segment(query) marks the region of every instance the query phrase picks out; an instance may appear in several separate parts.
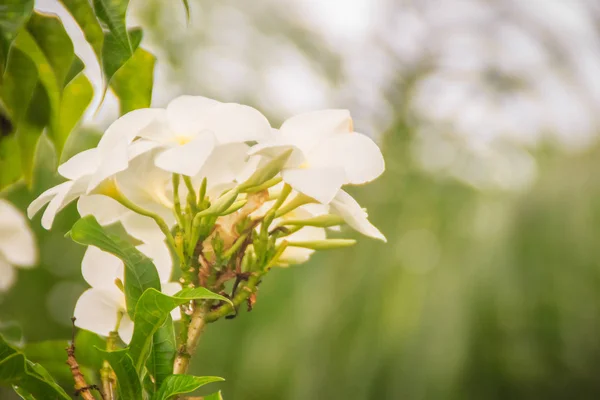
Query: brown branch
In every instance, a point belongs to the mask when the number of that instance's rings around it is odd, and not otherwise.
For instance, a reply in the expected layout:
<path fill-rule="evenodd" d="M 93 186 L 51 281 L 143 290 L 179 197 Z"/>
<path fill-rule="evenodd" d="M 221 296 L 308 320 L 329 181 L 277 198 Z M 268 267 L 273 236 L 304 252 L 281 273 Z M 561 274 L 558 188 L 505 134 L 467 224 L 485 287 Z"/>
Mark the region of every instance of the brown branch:
<path fill-rule="evenodd" d="M 66 349 L 68 357 L 67 362 L 71 370 L 75 383 L 75 396 L 80 396 L 85 400 L 95 400 L 95 397 L 91 394 L 91 389 L 98 390 L 100 393 L 103 400 L 104 396 L 97 385 L 88 385 L 81 371 L 78 363 L 75 357 L 75 317 L 72 318 L 73 327 L 72 340 L 70 345 Z"/>

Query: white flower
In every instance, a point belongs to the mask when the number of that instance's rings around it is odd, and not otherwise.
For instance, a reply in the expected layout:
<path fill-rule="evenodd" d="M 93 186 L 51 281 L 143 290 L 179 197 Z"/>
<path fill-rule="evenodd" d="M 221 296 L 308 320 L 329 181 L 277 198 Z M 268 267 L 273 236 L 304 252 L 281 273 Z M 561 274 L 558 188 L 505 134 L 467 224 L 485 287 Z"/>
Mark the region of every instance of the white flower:
<path fill-rule="evenodd" d="M 353 197 L 343 190 L 340 190 L 330 204 L 330 213 L 342 217 L 348 225 L 360 233 L 367 236 L 387 242 L 387 240 L 383 234 L 368 220 L 368 214 Z"/>
<path fill-rule="evenodd" d="M 27 268 L 35 266 L 37 262 L 37 250 L 33 233 L 28 225 L 24 216 L 17 208 L 7 201 L 0 199 L 0 291 L 5 291 L 11 287 L 15 280 L 16 274 L 15 267 Z"/>
<path fill-rule="evenodd" d="M 48 205 L 42 217 L 42 226 L 46 229 L 51 229 L 54 220 L 57 214 L 61 210 L 74 200 L 86 194 L 91 181 L 95 173 L 110 161 L 102 159 L 98 148 L 93 148 L 77 154 L 64 163 L 59 166 L 58 171 L 61 175 L 69 180 L 49 189 L 44 192 L 30 204 L 27 210 L 28 217 L 32 218 L 43 206 Z M 149 142 L 139 142 L 125 149 L 127 158 L 131 160 L 152 149 L 156 145 Z M 113 187 L 110 181 L 107 188 L 99 187 L 92 194 L 98 193 L 108 195 L 110 195 Z"/>
<path fill-rule="evenodd" d="M 142 121 L 136 127 L 144 127 L 127 133 L 124 140 L 117 139 L 122 133 L 115 131 L 107 132 L 100 142 L 98 147 L 114 148 L 125 143 L 130 143 L 137 137 L 154 142 L 161 147 L 155 158 L 155 165 L 166 171 L 191 176 L 197 175 L 207 160 L 218 146 L 236 144 L 264 139 L 270 133 L 270 125 L 265 117 L 253 107 L 232 103 L 223 103 L 200 96 L 180 96 L 169 103 L 166 110 L 155 110 L 145 113 L 139 113 L 139 117 Z M 119 159 L 121 171 L 126 168 L 126 160 L 121 149 Z M 105 173 L 98 178 L 106 178 Z M 149 117 L 153 120 L 148 123 Z"/>
<path fill-rule="evenodd" d="M 270 140 L 259 144 L 251 149 L 250 154 L 259 154 L 268 157 L 275 157 L 290 149 L 294 150 L 281 173 L 283 180 L 296 190 L 315 199 L 323 204 L 329 204 L 344 184 L 362 184 L 377 178 L 385 169 L 383 157 L 377 145 L 367 136 L 353 131 L 352 118 L 347 110 L 323 110 L 297 115 L 285 121 L 278 132 L 273 133 Z"/>
<path fill-rule="evenodd" d="M 121 289 L 117 286 L 117 282 L 123 283 L 124 277 L 124 266 L 122 261 L 118 258 L 93 246 L 88 246 L 82 262 L 82 273 L 85 280 L 91 287 L 82 294 L 76 304 L 74 313 L 76 326 L 107 337 L 118 326 L 118 333 L 122 340 L 127 343 L 131 340 L 133 332 L 133 323 L 126 310 L 125 296 Z M 158 271 L 161 282 L 162 290 L 165 294 L 174 294 L 182 288 L 178 283 L 168 282 L 171 274 L 172 262 L 170 254 L 166 246 L 160 242 L 140 245 L 136 248 L 152 259 Z M 180 319 L 180 314 L 178 309 L 172 311 L 172 316 L 175 320 Z"/>

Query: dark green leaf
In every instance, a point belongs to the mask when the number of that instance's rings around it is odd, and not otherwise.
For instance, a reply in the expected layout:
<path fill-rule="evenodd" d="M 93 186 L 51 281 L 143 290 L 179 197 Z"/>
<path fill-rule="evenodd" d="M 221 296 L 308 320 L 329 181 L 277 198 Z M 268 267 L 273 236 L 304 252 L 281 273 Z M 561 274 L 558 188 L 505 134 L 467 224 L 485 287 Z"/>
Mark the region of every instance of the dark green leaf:
<path fill-rule="evenodd" d="M 76 242 L 83 245 L 93 245 L 120 258 L 124 262 L 125 268 L 125 294 L 128 313 L 134 320 L 136 307 L 138 301 L 146 289 L 151 289 L 161 290 L 160 282 L 157 270 L 151 260 L 139 251 L 131 244 L 114 235 L 108 235 L 102 226 L 101 227 L 93 216 L 86 216 L 75 223 L 70 232 L 71 238 Z"/>
<path fill-rule="evenodd" d="M 113 77 L 110 85 L 115 94 L 119 98 L 121 115 L 136 109 L 149 107 L 151 102 L 152 93 L 155 58 L 152 54 L 143 49 L 138 47 L 133 56 L 117 71 Z"/>
<path fill-rule="evenodd" d="M 173 373 L 173 365 L 176 352 L 176 343 L 174 326 L 170 315 L 168 315 L 165 322 L 156 332 L 153 336 L 151 347 L 151 351 L 146 363 L 146 366 L 150 374 L 154 379 L 152 386 L 152 393 L 154 393 L 164 380 L 168 376 Z"/>
<path fill-rule="evenodd" d="M 115 73 L 132 57 L 134 52 L 138 47 L 142 39 L 142 32 L 140 28 L 130 30 L 131 46 L 124 47 L 122 43 L 110 32 L 105 33 L 102 62 L 103 62 L 104 73 L 106 78 L 106 82 L 110 82 Z"/>
<path fill-rule="evenodd" d="M 102 56 L 102 50 L 104 38 L 104 34 L 89 1 L 90 0 L 59 0 L 72 15 L 83 32 L 86 39 L 92 47 L 100 63 Z"/>
<path fill-rule="evenodd" d="M 198 377 L 187 375 L 170 375 L 164 382 L 157 393 L 152 400 L 167 400 L 177 395 L 181 394 L 190 393 L 207 384 L 215 382 L 224 381 L 224 379 L 219 377 L 212 377 L 208 376 L 202 377 Z"/>
<path fill-rule="evenodd" d="M 63 97 L 59 111 L 58 131 L 57 136 L 66 138 L 65 145 L 72 131 L 80 120 L 91 101 L 93 97 L 93 88 L 90 82 L 84 74 L 80 74 L 64 88 Z"/>
<path fill-rule="evenodd" d="M 169 296 L 155 289 L 147 289 L 140 298 L 136 308 L 134 322 L 134 331 L 132 339 L 129 346 L 129 351 L 138 371 L 142 369 L 150 352 L 154 333 L 164 324 L 173 309 L 193 300 L 207 299 L 224 301 L 232 304 L 230 300 L 220 295 L 214 293 L 204 288 L 186 288 L 172 296 Z"/>
<path fill-rule="evenodd" d="M 10 46 L 20 28 L 27 22 L 33 10 L 34 0 L 3 0 L 0 4 L 0 76 L 2 76 L 8 55 Z"/>
<path fill-rule="evenodd" d="M 48 14 L 42 14 L 34 12 L 29 20 L 27 24 L 27 29 L 43 53 L 51 68 L 60 87 L 62 87 L 68 73 L 75 58 L 73 44 L 62 23 L 57 16 Z"/>
<path fill-rule="evenodd" d="M 14 47 L 10 51 L 7 66 L 5 70 L 3 83 L 0 89 L 0 95 L 7 113 L 12 122 L 14 129 L 19 121 L 25 114 L 32 97 L 38 81 L 38 71 L 36 65 L 30 57 L 22 51 Z"/>
<path fill-rule="evenodd" d="M 26 393 L 38 399 L 71 399 L 54 381 L 47 372 L 41 365 L 28 362 L 23 354 L 9 345 L 0 337 L 0 385 L 15 386 L 23 389 L 23 393 Z"/>
<path fill-rule="evenodd" d="M 46 125 L 48 124 L 50 117 L 49 113 L 50 109 L 47 93 L 42 85 L 38 83 L 31 101 L 27 109 L 26 115 L 20 120 L 17 126 L 16 135 L 20 147 L 21 169 L 27 183 L 31 183 L 33 168 L 33 162 L 38 141 Z"/>
<path fill-rule="evenodd" d="M 22 173 L 21 169 L 20 154 L 19 146 L 17 141 L 15 135 L 11 135 L 0 140 L 0 190 L 15 182 L 20 178 Z"/>
<path fill-rule="evenodd" d="M 102 23 L 106 26 L 120 46 L 126 49 L 128 49 L 132 54 L 135 49 L 132 45 L 126 27 L 126 14 L 129 0 L 94 0 L 93 3 L 96 14 Z"/>
<path fill-rule="evenodd" d="M 13 385 L 13 389 L 18 396 L 25 400 L 36 400 L 30 393 L 24 390 L 24 389 L 17 386 Z"/>
<path fill-rule="evenodd" d="M 116 374 L 118 383 L 117 387 L 120 395 L 120 399 L 135 400 L 142 400 L 143 393 L 141 383 L 136 372 L 132 359 L 126 350 L 119 350 L 110 352 L 98 349 L 109 363 Z"/>

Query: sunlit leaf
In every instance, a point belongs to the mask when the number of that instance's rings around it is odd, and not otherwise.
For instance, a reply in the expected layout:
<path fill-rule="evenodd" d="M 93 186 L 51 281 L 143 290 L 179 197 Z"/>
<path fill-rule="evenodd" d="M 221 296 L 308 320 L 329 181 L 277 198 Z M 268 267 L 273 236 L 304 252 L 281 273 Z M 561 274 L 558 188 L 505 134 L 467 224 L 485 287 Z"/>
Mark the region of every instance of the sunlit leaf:
<path fill-rule="evenodd" d="M 167 400 L 172 399 L 175 395 L 190 393 L 207 384 L 215 382 L 224 381 L 224 378 L 208 376 L 200 377 L 185 375 L 170 375 L 164 382 L 152 400 Z"/>
<path fill-rule="evenodd" d="M 116 236 L 107 234 L 104 229 L 96 220 L 93 216 L 87 216 L 77 221 L 72 228 L 69 234 L 74 241 L 83 245 L 93 245 L 120 258 L 124 262 L 125 268 L 125 294 L 128 313 L 133 319 L 138 301 L 146 289 L 152 289 L 161 290 L 160 281 L 158 273 L 152 261 L 128 242 Z"/>
<path fill-rule="evenodd" d="M 92 7 L 89 0 L 59 0 L 72 15 L 83 32 L 86 39 L 92 47 L 100 63 L 102 56 L 102 50 L 104 38 L 104 34 Z"/>
<path fill-rule="evenodd" d="M 110 84 L 112 89 L 119 99 L 120 105 L 120 115 L 136 109 L 149 107 L 151 103 L 155 57 L 150 53 L 143 49 L 138 47 L 134 54 L 114 75 Z"/>
<path fill-rule="evenodd" d="M 229 299 L 214 293 L 204 288 L 187 288 L 177 293 L 173 296 L 169 296 L 155 289 L 149 289 L 145 291 L 138 301 L 135 313 L 134 324 L 134 331 L 132 339 L 129 346 L 129 351 L 139 372 L 141 370 L 149 354 L 154 333 L 165 323 L 172 310 L 181 305 L 194 300 L 206 299 L 223 301 L 231 303 Z"/>
<path fill-rule="evenodd" d="M 37 399 L 64 399 L 69 400 L 72 398 L 67 395 L 61 387 L 57 385 L 47 372 L 41 365 L 28 362 L 23 353 L 8 344 L 0 337 L 0 385 L 15 386 L 22 388 L 24 393 L 28 394 Z"/>
<path fill-rule="evenodd" d="M 138 377 L 132 360 L 126 350 L 111 351 L 111 352 L 98 349 L 109 363 L 117 376 L 118 385 L 117 385 L 120 396 L 121 399 L 134 400 L 142 400 L 143 393 L 141 383 Z"/>
<path fill-rule="evenodd" d="M 71 81 L 65 88 L 63 92 L 63 98 L 60 104 L 59 114 L 58 131 L 58 136 L 66 138 L 65 145 L 68 140 L 69 136 L 89 105 L 93 97 L 93 88 L 87 77 L 83 74 L 79 74 L 76 78 Z"/>
<path fill-rule="evenodd" d="M 66 86 L 67 85 L 83 71 L 85 67 L 85 65 L 81 59 L 77 56 L 75 56 L 72 63 L 70 68 L 65 78 L 64 84 L 62 85 Z"/>
<path fill-rule="evenodd" d="M 223 400 L 223 395 L 222 397 L 221 391 L 203 397 L 203 400 Z"/>

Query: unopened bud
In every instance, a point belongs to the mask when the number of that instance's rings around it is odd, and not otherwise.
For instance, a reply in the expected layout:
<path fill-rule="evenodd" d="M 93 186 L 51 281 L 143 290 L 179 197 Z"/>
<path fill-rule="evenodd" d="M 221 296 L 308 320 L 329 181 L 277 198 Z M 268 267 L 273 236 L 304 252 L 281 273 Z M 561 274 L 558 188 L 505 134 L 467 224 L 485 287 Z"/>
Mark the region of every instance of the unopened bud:
<path fill-rule="evenodd" d="M 308 226 L 325 228 L 344 224 L 344 220 L 342 217 L 335 215 L 328 214 L 326 215 L 322 215 L 307 219 L 299 220 L 283 220 L 280 225 L 297 226 Z"/>
<path fill-rule="evenodd" d="M 248 179 L 239 186 L 240 192 L 245 192 L 261 185 L 275 177 L 282 169 L 292 154 L 293 149 L 288 149 L 277 157 L 271 160 L 263 166 L 255 171 Z"/>
<path fill-rule="evenodd" d="M 325 250 L 341 248 L 352 246 L 356 243 L 356 240 L 350 239 L 324 239 L 326 240 L 304 241 L 289 241 L 288 246 L 305 248 L 315 250 Z"/>

